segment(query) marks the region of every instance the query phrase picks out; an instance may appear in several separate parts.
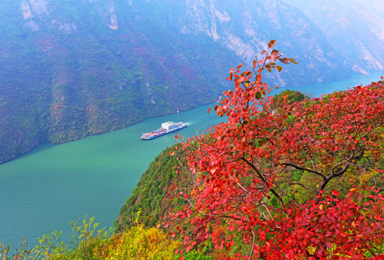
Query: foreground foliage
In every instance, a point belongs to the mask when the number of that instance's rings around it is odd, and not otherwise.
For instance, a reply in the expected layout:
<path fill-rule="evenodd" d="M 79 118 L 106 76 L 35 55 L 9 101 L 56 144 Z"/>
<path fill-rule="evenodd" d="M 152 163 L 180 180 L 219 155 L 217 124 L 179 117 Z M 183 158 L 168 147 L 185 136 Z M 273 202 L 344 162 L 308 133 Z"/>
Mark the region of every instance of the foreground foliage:
<path fill-rule="evenodd" d="M 276 64 L 277 59 L 286 64 L 296 60 L 282 57 L 278 50 L 272 50 L 276 42 L 271 40 L 268 51 L 263 52 L 265 59 L 254 62 L 253 71 L 240 72 L 241 65 L 235 70 L 231 70 L 229 80 L 235 80 L 235 89 L 228 91 L 215 109 L 219 116 L 227 116 L 229 121 L 217 125 L 211 133 L 190 139 L 183 144 L 187 162 L 196 180 L 195 188 L 189 193 L 180 192 L 181 196 L 187 203 L 184 209 L 169 213 L 169 222 L 164 222 L 164 226 L 184 235 L 184 244 L 187 252 L 210 240 L 218 250 L 229 251 L 232 259 L 342 259 L 348 257 L 382 259 L 384 255 L 384 214 L 382 153 L 384 113 L 384 90 L 381 81 L 365 87 L 359 86 L 344 92 L 337 92 L 318 99 L 290 102 L 288 93 L 283 100 L 274 100 L 266 94 L 271 90 L 262 80 L 262 71 L 282 68 Z"/>
<path fill-rule="evenodd" d="M 39 240 L 40 245 L 30 250 L 27 249 L 27 243 L 23 241 L 23 250 L 16 250 L 17 254 L 9 257 L 10 247 L 4 248 L 4 245 L 0 246 L 0 259 L 56 259 L 60 260 L 83 259 L 101 259 L 120 260 L 133 259 L 174 260 L 176 251 L 182 243 L 176 240 L 168 239 L 167 235 L 161 230 L 154 228 L 145 228 L 142 224 L 138 224 L 138 220 L 140 215 L 140 209 L 135 218 L 136 225 L 118 234 L 112 235 L 111 230 L 104 233 L 104 229 L 100 230 L 96 230 L 98 225 L 93 218 L 88 220 L 84 219 L 82 224 L 71 222 L 74 233 L 71 242 L 67 244 L 60 240 L 62 233 L 56 231 L 49 235 L 43 235 Z"/>

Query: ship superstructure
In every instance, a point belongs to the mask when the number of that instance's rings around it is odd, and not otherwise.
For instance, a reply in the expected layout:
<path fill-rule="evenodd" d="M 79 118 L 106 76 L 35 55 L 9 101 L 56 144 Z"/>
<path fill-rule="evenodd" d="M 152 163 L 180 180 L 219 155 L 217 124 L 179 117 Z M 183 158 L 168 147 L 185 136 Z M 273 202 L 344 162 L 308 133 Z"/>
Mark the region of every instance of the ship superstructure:
<path fill-rule="evenodd" d="M 161 128 L 154 130 L 150 132 L 144 133 L 142 134 L 141 139 L 148 140 L 153 139 L 166 134 L 176 131 L 183 128 L 188 127 L 188 124 L 186 123 L 181 122 L 175 123 L 171 121 L 169 121 L 161 124 Z"/>

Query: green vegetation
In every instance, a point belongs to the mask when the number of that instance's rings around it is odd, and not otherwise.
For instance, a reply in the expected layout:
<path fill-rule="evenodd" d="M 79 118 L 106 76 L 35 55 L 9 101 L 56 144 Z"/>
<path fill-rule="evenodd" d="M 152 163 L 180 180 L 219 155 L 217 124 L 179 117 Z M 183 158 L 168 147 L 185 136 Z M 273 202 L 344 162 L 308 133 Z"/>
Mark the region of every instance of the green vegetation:
<path fill-rule="evenodd" d="M 274 96 L 272 100 L 278 104 L 282 104 L 281 103 L 286 96 L 286 98 L 289 104 L 296 103 L 294 102 L 299 102 L 305 99 L 309 100 L 310 98 L 309 96 L 299 91 L 295 91 L 287 89 Z"/>
<path fill-rule="evenodd" d="M 166 215 L 168 210 L 178 208 L 184 205 L 184 201 L 179 199 L 176 193 L 190 189 L 193 185 L 193 181 L 187 176 L 188 171 L 182 166 L 181 162 L 183 158 L 183 153 L 181 150 L 181 145 L 176 145 L 166 149 L 157 156 L 142 176 L 135 189 L 120 210 L 120 213 L 115 223 L 116 232 L 119 232 L 134 225 L 133 214 L 142 208 L 138 221 L 148 227 L 154 227 L 161 223 L 162 218 Z M 174 156 L 169 155 L 174 152 Z"/>

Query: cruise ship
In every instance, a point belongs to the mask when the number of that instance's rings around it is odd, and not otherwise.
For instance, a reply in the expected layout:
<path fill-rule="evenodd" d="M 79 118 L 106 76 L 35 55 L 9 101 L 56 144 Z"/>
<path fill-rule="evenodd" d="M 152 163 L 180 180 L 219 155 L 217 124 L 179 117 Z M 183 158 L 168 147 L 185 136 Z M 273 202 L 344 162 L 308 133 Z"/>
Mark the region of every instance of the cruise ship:
<path fill-rule="evenodd" d="M 161 128 L 154 130 L 150 132 L 144 133 L 142 134 L 141 139 L 148 140 L 150 140 L 161 136 L 178 130 L 189 126 L 188 125 L 187 123 L 180 122 L 176 123 L 169 121 L 161 124 Z"/>

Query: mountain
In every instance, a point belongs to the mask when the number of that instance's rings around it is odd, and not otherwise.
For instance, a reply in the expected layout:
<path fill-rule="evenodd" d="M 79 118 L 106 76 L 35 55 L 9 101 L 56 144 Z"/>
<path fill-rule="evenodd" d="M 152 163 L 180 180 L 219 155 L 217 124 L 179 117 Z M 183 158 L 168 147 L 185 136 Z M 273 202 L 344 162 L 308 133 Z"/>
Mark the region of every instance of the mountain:
<path fill-rule="evenodd" d="M 384 15 L 384 1 L 382 0 L 354 0 L 361 5 L 362 5 L 370 11 L 377 14 L 378 16 L 383 17 Z"/>
<path fill-rule="evenodd" d="M 287 3 L 297 7 L 305 13 L 325 34 L 328 40 L 337 51 L 345 60 L 345 66 L 357 72 L 366 73 L 370 70 L 384 70 L 384 0 L 313 0 L 309 1 L 303 0 L 283 0 Z"/>
<path fill-rule="evenodd" d="M 149 117 L 154 117 L 175 112 L 178 107 L 181 111 L 212 102 L 221 92 L 229 87 L 226 77 L 230 68 L 242 62 L 249 64 L 254 56 L 266 47 L 269 39 L 277 39 L 280 51 L 299 62 L 299 66 L 290 66 L 276 77 L 269 76 L 269 83 L 284 86 L 301 86 L 316 82 L 330 81 L 348 77 L 348 72 L 343 65 L 343 59 L 328 42 L 324 34 L 300 11 L 278 0 L 269 1 L 267 5 L 262 1 L 187 0 L 179 1 L 153 0 L 142 1 L 134 0 L 121 1 L 105 0 L 5 0 L 0 2 L 0 62 L 0 163 L 9 160 L 43 142 L 62 143 L 126 127 Z"/>

